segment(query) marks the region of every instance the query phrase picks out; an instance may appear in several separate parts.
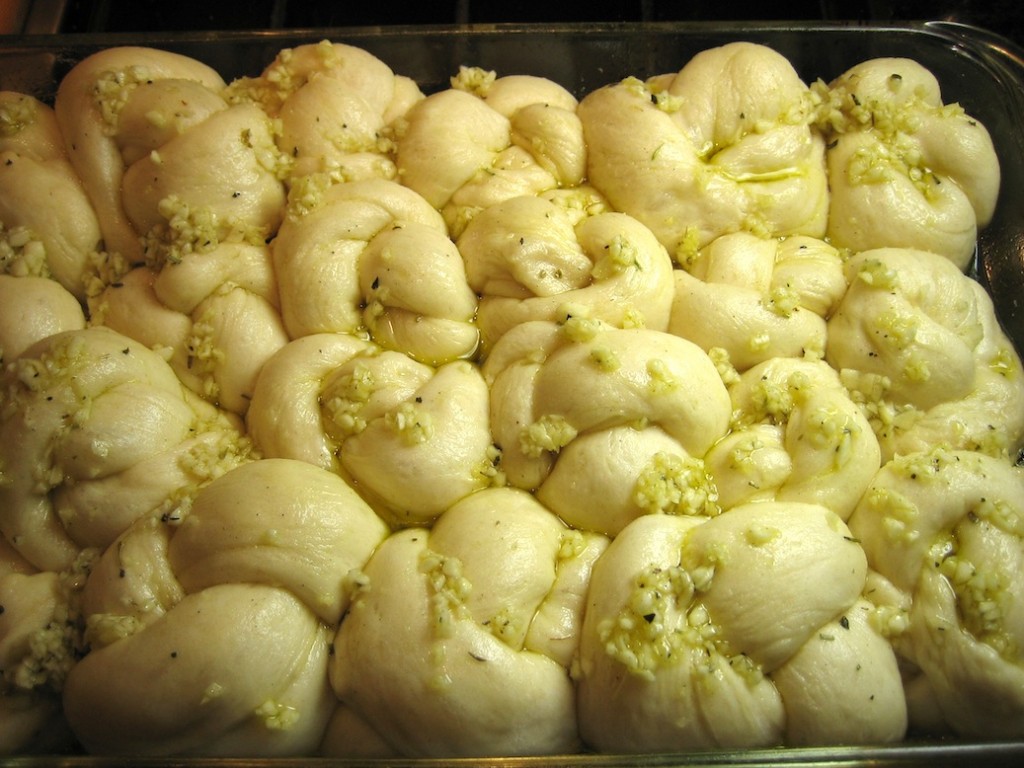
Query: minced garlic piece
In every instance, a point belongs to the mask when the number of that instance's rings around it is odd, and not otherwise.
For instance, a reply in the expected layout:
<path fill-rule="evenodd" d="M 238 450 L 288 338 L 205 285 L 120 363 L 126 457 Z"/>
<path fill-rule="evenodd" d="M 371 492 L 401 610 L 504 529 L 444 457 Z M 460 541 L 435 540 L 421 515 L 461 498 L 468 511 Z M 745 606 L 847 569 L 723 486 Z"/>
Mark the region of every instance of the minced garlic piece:
<path fill-rule="evenodd" d="M 242 76 L 229 83 L 221 94 L 227 104 L 232 105 L 251 103 L 258 105 L 269 113 L 275 113 L 280 107 L 283 100 L 277 88 L 265 77 Z"/>
<path fill-rule="evenodd" d="M 893 181 L 897 175 L 896 170 L 897 163 L 891 152 L 883 145 L 876 145 L 870 148 L 857 148 L 848 166 L 847 175 L 848 180 L 851 185 L 882 184 Z"/>
<path fill-rule="evenodd" d="M 591 318 L 583 307 L 565 307 L 560 313 L 562 317 L 560 328 L 563 335 L 572 342 L 585 343 L 594 339 L 603 327 L 601 321 Z"/>
<path fill-rule="evenodd" d="M 903 368 L 903 372 L 908 381 L 919 383 L 923 383 L 928 381 L 931 377 L 931 369 L 928 361 L 917 355 L 911 355 L 906 362 Z"/>
<path fill-rule="evenodd" d="M 392 148 L 392 141 L 377 134 L 370 136 L 357 134 L 348 129 L 346 125 L 342 125 L 340 128 L 323 136 L 338 154 L 353 154 L 362 152 L 375 153 L 384 153 Z"/>
<path fill-rule="evenodd" d="M 116 131 L 120 115 L 132 92 L 140 85 L 152 82 L 152 77 L 145 67 L 138 65 L 121 70 L 104 72 L 98 77 L 94 86 L 94 100 L 108 132 L 112 134 Z"/>
<path fill-rule="evenodd" d="M 909 179 L 926 200 L 937 200 L 940 181 L 933 171 L 924 166 L 918 149 L 914 145 L 906 146 L 897 142 L 892 145 L 876 144 L 869 148 L 865 147 L 858 148 L 854 153 L 847 170 L 847 177 L 851 185 L 873 184 L 892 182 L 897 176 Z"/>
<path fill-rule="evenodd" d="M 777 528 L 763 524 L 752 524 L 745 532 L 746 541 L 753 547 L 759 547 L 764 546 L 776 539 L 781 535 L 781 531 Z"/>
<path fill-rule="evenodd" d="M 715 516 L 721 512 L 718 502 L 718 493 L 713 480 L 700 459 L 658 452 L 638 477 L 634 488 L 633 499 L 648 514 L 658 513 Z"/>
<path fill-rule="evenodd" d="M 853 453 L 853 440 L 859 430 L 848 414 L 825 408 L 819 408 L 807 415 L 805 435 L 817 450 L 832 454 L 834 468 L 839 469 L 846 465 Z"/>
<path fill-rule="evenodd" d="M 49 346 L 43 354 L 35 358 L 20 358 L 13 362 L 13 371 L 19 383 L 29 392 L 39 392 L 55 389 L 68 384 L 90 363 L 84 339 L 80 335 L 75 334 Z M 9 394 L 11 405 L 17 406 L 17 398 Z"/>
<path fill-rule="evenodd" d="M 667 394 L 675 390 L 679 387 L 679 382 L 672 373 L 667 364 L 662 360 L 657 358 L 653 358 L 647 361 L 646 369 L 649 376 L 648 389 L 652 395 L 658 395 Z"/>
<path fill-rule="evenodd" d="M 988 362 L 989 369 L 1008 379 L 1014 378 L 1017 374 L 1018 367 L 1015 364 L 1015 354 L 1012 348 L 1005 346 L 1000 346 L 996 352 Z"/>
<path fill-rule="evenodd" d="M 439 639 L 450 637 L 453 630 L 454 623 L 469 616 L 466 602 L 473 587 L 463 575 L 462 561 L 457 558 L 442 555 L 427 549 L 420 556 L 419 571 L 427 577 L 430 594 L 430 605 L 435 637 Z"/>
<path fill-rule="evenodd" d="M 631 673 L 652 681 L 655 671 L 660 667 L 685 661 L 687 650 L 700 644 L 701 635 L 683 619 L 690 606 L 694 593 L 694 586 L 689 574 L 680 566 L 666 568 L 648 567 L 637 576 L 627 603 L 616 617 L 605 622 L 599 627 L 599 636 L 607 654 L 622 663 Z"/>
<path fill-rule="evenodd" d="M 39 495 L 45 495 L 64 484 L 65 478 L 63 470 L 55 464 L 52 456 L 47 456 L 46 459 L 40 461 L 32 468 L 33 492 Z"/>
<path fill-rule="evenodd" d="M 850 393 L 852 399 L 859 404 L 879 403 L 884 400 L 885 396 L 891 389 L 891 379 L 881 374 L 858 371 L 854 369 L 844 369 L 840 372 L 840 380 L 843 385 Z"/>
<path fill-rule="evenodd" d="M 727 386 L 737 383 L 740 379 L 739 373 L 732 363 L 730 357 L 729 351 L 721 347 L 711 347 L 707 353 L 712 362 L 715 366 L 723 382 Z"/>
<path fill-rule="evenodd" d="M 956 595 L 958 612 L 963 626 L 972 636 L 996 650 L 1004 658 L 1013 662 L 1018 657 L 1019 649 L 1011 633 L 1007 631 L 1005 624 L 1013 600 L 1005 575 L 986 567 L 986 563 L 976 563 L 959 554 L 955 533 L 932 544 L 929 555 L 934 569 L 946 579 Z M 1020 521 L 1014 513 L 1010 519 L 1003 519 L 1019 532 Z M 982 504 L 984 514 L 996 509 L 999 505 Z M 974 525 L 980 521 L 981 516 L 973 513 L 967 517 Z"/>
<path fill-rule="evenodd" d="M 642 311 L 635 307 L 631 306 L 624 313 L 621 322 L 622 329 L 643 329 L 647 327 L 647 321 Z"/>
<path fill-rule="evenodd" d="M 662 111 L 671 114 L 680 110 L 685 103 L 685 99 L 681 96 L 675 95 L 663 90 L 663 91 L 652 92 L 651 101 Z"/>
<path fill-rule="evenodd" d="M 86 295 L 90 299 L 95 299 L 109 287 L 119 285 L 123 277 L 133 268 L 130 262 L 120 253 L 110 253 L 106 251 L 91 251 L 88 255 L 88 263 L 86 273 L 82 276 Z M 94 302 L 89 304 L 92 324 L 103 324 L 103 315 L 105 311 L 105 305 Z"/>
<path fill-rule="evenodd" d="M 457 74 L 450 79 L 452 88 L 474 94 L 481 97 L 485 96 L 496 79 L 496 72 L 477 67 L 472 67 L 461 65 Z"/>
<path fill-rule="evenodd" d="M 647 83 L 635 76 L 630 75 L 624 78 L 619 84 L 637 96 L 646 101 L 652 101 L 651 92 Z"/>
<path fill-rule="evenodd" d="M 298 177 L 290 181 L 287 202 L 287 217 L 291 220 L 298 220 L 319 208 L 323 204 L 325 192 L 334 184 L 342 182 L 344 178 L 336 178 L 330 173 L 314 173 Z"/>
<path fill-rule="evenodd" d="M 178 263 L 189 253 L 205 253 L 213 250 L 219 245 L 219 224 L 215 212 L 204 208 L 195 209 L 176 196 L 169 196 L 158 203 L 158 211 L 166 220 L 166 226 L 148 234 L 145 250 L 152 266 L 159 268 L 165 263 Z"/>
<path fill-rule="evenodd" d="M 609 211 L 606 201 L 594 191 L 583 187 L 575 187 L 568 189 L 561 189 L 547 198 L 569 214 L 570 221 L 574 226 L 588 217 Z"/>
<path fill-rule="evenodd" d="M 295 54 L 294 49 L 283 49 L 264 73 L 267 81 L 275 86 L 284 94 L 291 94 L 300 87 L 303 81 L 296 76 L 291 64 Z"/>
<path fill-rule="evenodd" d="M 267 729 L 272 730 L 286 731 L 292 729 L 300 719 L 300 715 L 296 707 L 269 699 L 264 702 L 254 711 L 254 715 L 261 720 Z"/>
<path fill-rule="evenodd" d="M 765 379 L 758 382 L 753 389 L 752 395 L 754 422 L 767 418 L 776 423 L 783 423 L 787 420 L 795 405 L 792 390 L 787 386 L 769 379 Z"/>
<path fill-rule="evenodd" d="M 884 312 L 877 317 L 875 334 L 895 349 L 900 351 L 904 350 L 915 342 L 918 329 L 918 320 L 911 315 L 894 312 Z"/>
<path fill-rule="evenodd" d="M 307 78 L 298 72 L 295 66 L 295 48 L 281 49 L 276 58 L 264 71 L 260 77 L 244 77 L 231 82 L 225 91 L 224 97 L 231 103 L 254 102 L 260 105 L 270 114 L 276 114 L 286 100 L 307 82 Z M 321 61 L 323 70 L 329 70 L 336 67 L 340 62 L 340 57 L 338 52 L 329 40 L 321 40 L 314 49 Z"/>
<path fill-rule="evenodd" d="M 483 622 L 492 635 L 507 645 L 518 650 L 519 646 L 516 641 L 525 634 L 520 621 L 516 619 L 514 611 L 504 608 L 488 620 Z"/>
<path fill-rule="evenodd" d="M 323 205 L 327 191 L 333 186 L 352 181 L 358 178 L 350 168 L 346 167 L 344 159 L 323 158 L 317 171 L 300 175 L 288 175 L 288 194 L 285 215 L 289 220 L 296 221 L 318 209 Z M 377 171 L 376 175 L 382 178 L 392 179 L 395 174 L 392 162 L 382 156 L 375 164 Z M 385 141 L 381 138 L 377 147 L 367 151 L 387 152 L 389 148 L 384 146 Z"/>
<path fill-rule="evenodd" d="M 794 312 L 800 307 L 800 298 L 799 293 L 788 285 L 781 285 L 773 288 L 770 292 L 766 305 L 767 309 L 777 315 L 784 318 L 791 317 Z"/>
<path fill-rule="evenodd" d="M 423 443 L 431 439 L 434 433 L 434 427 L 430 413 L 412 402 L 405 402 L 395 409 L 386 413 L 385 422 L 388 427 L 402 435 L 405 442 L 410 445 Z"/>
<path fill-rule="evenodd" d="M 216 439 L 196 441 L 179 459 L 179 464 L 197 479 L 197 484 L 205 484 L 223 475 L 243 463 L 256 457 L 251 439 L 233 430 L 213 428 L 209 429 L 203 428 L 202 433 L 215 435 Z"/>
<path fill-rule="evenodd" d="M 908 404 L 897 404 L 885 398 L 891 387 L 891 380 L 883 375 L 845 369 L 840 372 L 841 381 L 848 391 L 852 400 L 859 408 L 876 434 L 881 438 L 891 435 L 901 430 L 910 430 L 922 415 L 921 411 Z"/>
<path fill-rule="evenodd" d="M 644 570 L 636 578 L 633 591 L 617 616 L 602 623 L 598 629 L 599 637 L 607 654 L 620 663 L 632 674 L 651 681 L 659 669 L 681 663 L 690 663 L 697 683 L 709 683 L 718 677 L 719 665 L 727 664 L 753 685 L 763 680 L 763 670 L 751 659 L 741 654 L 731 655 L 705 604 L 693 600 L 700 588 L 682 566 L 663 568 L 655 566 Z"/>
<path fill-rule="evenodd" d="M 761 353 L 768 349 L 771 342 L 771 338 L 767 332 L 763 332 L 750 337 L 748 341 L 748 347 L 752 353 Z"/>
<path fill-rule="evenodd" d="M 158 212 L 166 219 L 165 223 L 155 227 L 144 236 L 144 251 L 151 268 L 160 269 L 167 263 L 179 263 L 187 256 L 194 253 L 207 253 L 216 249 L 221 243 L 235 242 L 264 245 L 267 233 L 261 229 L 232 217 L 219 217 L 215 211 L 205 207 L 191 206 L 174 194 L 158 202 Z"/>
<path fill-rule="evenodd" d="M 682 268 L 688 271 L 692 270 L 695 263 L 701 256 L 701 236 L 699 227 L 691 225 L 686 228 L 675 249 L 673 256 L 674 261 Z"/>
<path fill-rule="evenodd" d="M 387 303 L 390 299 L 391 291 L 386 287 L 378 287 L 374 289 L 374 294 L 373 298 L 368 300 L 364 312 L 365 321 L 368 328 L 372 334 L 377 332 L 379 322 L 388 315 L 388 308 Z"/>
<path fill-rule="evenodd" d="M 890 464 L 897 475 L 916 481 L 937 480 L 945 467 L 956 463 L 958 459 L 955 454 L 941 447 L 938 447 L 928 452 L 919 452 L 894 458 Z"/>
<path fill-rule="evenodd" d="M 0 106 L 0 137 L 10 137 L 15 135 L 33 124 L 37 117 L 37 102 L 29 96 L 20 94 L 15 98 L 7 99 Z"/>
<path fill-rule="evenodd" d="M 937 109 L 926 102 L 924 93 L 920 91 L 911 94 L 909 99 L 871 99 L 863 100 L 846 86 L 833 89 L 820 80 L 811 85 L 811 94 L 815 104 L 815 123 L 839 133 L 871 128 L 885 138 L 891 138 L 901 134 L 915 134 L 921 126 L 921 114 L 925 111 L 937 112 L 942 115 L 955 116 L 963 111 L 958 105 L 947 105 Z M 889 91 L 894 94 L 903 92 L 906 88 L 902 75 L 893 72 L 886 84 Z"/>
<path fill-rule="evenodd" d="M 880 605 L 870 615 L 870 622 L 875 629 L 882 637 L 892 640 L 907 632 L 910 627 L 910 617 L 905 609 L 889 605 Z"/>
<path fill-rule="evenodd" d="M 613 372 L 617 370 L 621 367 L 621 361 L 612 349 L 605 347 L 594 347 L 590 353 L 590 357 L 600 370 L 607 372 Z"/>
<path fill-rule="evenodd" d="M 239 138 L 244 147 L 251 150 L 258 165 L 279 181 L 284 181 L 290 178 L 294 164 L 294 157 L 288 155 L 281 151 L 275 141 L 282 134 L 282 126 L 280 120 L 275 119 L 268 121 L 269 137 L 261 132 L 256 134 L 260 140 L 254 141 L 253 130 L 245 129 L 240 133 Z"/>
<path fill-rule="evenodd" d="M 869 490 L 866 496 L 866 500 L 870 507 L 883 513 L 883 528 L 887 540 L 893 543 L 908 544 L 915 542 L 920 538 L 920 531 L 918 527 L 920 520 L 920 511 L 917 506 L 904 495 L 891 489 L 876 488 Z"/>
<path fill-rule="evenodd" d="M 689 570 L 695 589 L 699 592 L 707 592 L 711 587 L 714 576 L 718 566 L 726 561 L 726 554 L 720 546 L 716 545 L 703 553 L 701 562 Z"/>
<path fill-rule="evenodd" d="M 484 457 L 474 471 L 474 475 L 483 481 L 487 487 L 503 487 L 507 485 L 507 478 L 505 473 L 501 468 L 502 450 L 496 446 L 492 444 L 487 450 Z"/>
<path fill-rule="evenodd" d="M 972 514 L 988 523 L 1005 532 L 1018 537 L 1024 538 L 1024 518 L 1014 510 L 1010 503 L 1003 499 L 997 499 L 985 498 L 972 510 Z"/>
<path fill-rule="evenodd" d="M 329 396 L 325 398 L 323 408 L 331 423 L 339 429 L 342 436 L 351 436 L 361 432 L 367 427 L 362 412 L 376 388 L 375 380 L 370 367 L 361 362 L 354 365 L 351 372 L 339 378 L 331 386 Z"/>
<path fill-rule="evenodd" d="M 325 69 L 332 69 L 337 67 L 341 62 L 341 57 L 339 52 L 331 41 L 327 39 L 323 39 L 317 43 L 315 51 L 322 62 Z"/>
<path fill-rule="evenodd" d="M 605 246 L 593 269 L 593 277 L 598 280 L 607 279 L 620 274 L 631 268 L 642 269 L 639 260 L 639 248 L 621 235 L 616 235 L 609 244 Z"/>
<path fill-rule="evenodd" d="M 896 271 L 879 259 L 865 259 L 858 272 L 857 277 L 860 281 L 878 289 L 892 291 L 898 287 L 898 275 Z"/>
<path fill-rule="evenodd" d="M 1007 457 L 1013 451 L 1015 455 L 1019 455 L 1019 449 L 1015 446 L 1011 446 L 1007 430 L 997 429 L 990 424 L 988 431 L 980 435 L 976 435 L 969 439 L 964 441 L 964 448 L 995 457 Z"/>
<path fill-rule="evenodd" d="M 139 632 L 143 627 L 142 622 L 135 616 L 104 613 L 90 614 L 86 619 L 85 638 L 91 649 L 98 649 L 112 644 Z"/>
<path fill-rule="evenodd" d="M 71 641 L 76 635 L 75 628 L 53 620 L 45 627 L 32 633 L 28 639 L 28 654 L 11 670 L 5 670 L 5 676 L 11 680 L 16 688 L 27 691 L 42 688 L 59 691 L 76 660 L 76 655 Z"/>
<path fill-rule="evenodd" d="M 201 380 L 201 395 L 214 403 L 219 395 L 219 386 L 215 377 L 216 370 L 224 361 L 224 351 L 217 346 L 215 319 L 215 312 L 211 307 L 192 323 L 192 332 L 187 343 L 189 370 Z"/>
<path fill-rule="evenodd" d="M 25 639 L 28 653 L 15 665 L 4 671 L 4 678 L 7 683 L 23 691 L 42 689 L 58 694 L 63 688 L 67 675 L 88 648 L 84 635 L 81 605 L 81 594 L 89 574 L 99 554 L 94 548 L 85 548 L 77 556 L 71 565 L 59 574 L 58 583 L 59 597 L 49 622 Z"/>
<path fill-rule="evenodd" d="M 0 221 L 0 272 L 19 277 L 29 276 L 50 277 L 50 271 L 44 244 L 28 228 L 19 226 L 6 230 Z"/>
<path fill-rule="evenodd" d="M 520 446 L 524 454 L 532 458 L 538 458 L 545 452 L 556 452 L 576 438 L 577 431 L 563 416 L 556 414 L 549 414 L 542 417 L 524 429 L 520 435 Z"/>
<path fill-rule="evenodd" d="M 456 240 L 461 236 L 471 222 L 483 209 L 481 206 L 473 205 L 458 205 L 450 203 L 450 207 L 446 214 L 450 218 L 449 231 L 450 236 Z"/>
<path fill-rule="evenodd" d="M 559 560 L 570 560 L 577 557 L 585 551 L 587 543 L 585 538 L 580 530 L 572 528 L 566 528 L 562 533 L 560 539 L 560 544 L 557 556 Z"/>

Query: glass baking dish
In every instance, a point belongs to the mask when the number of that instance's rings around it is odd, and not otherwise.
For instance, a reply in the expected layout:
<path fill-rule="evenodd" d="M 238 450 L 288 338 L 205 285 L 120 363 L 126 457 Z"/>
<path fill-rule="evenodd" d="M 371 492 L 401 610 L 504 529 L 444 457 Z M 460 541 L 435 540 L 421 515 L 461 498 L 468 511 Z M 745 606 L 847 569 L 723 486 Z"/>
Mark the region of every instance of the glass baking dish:
<path fill-rule="evenodd" d="M 958 102 L 989 129 L 1000 157 L 1003 184 L 994 220 L 980 235 L 974 268 L 978 280 L 994 295 L 1000 320 L 1020 351 L 1024 349 L 1024 52 L 1013 43 L 989 31 L 944 21 L 881 25 L 850 23 L 706 23 L 445 26 L 317 29 L 259 32 L 14 36 L 0 37 L 0 89 L 25 92 L 51 103 L 59 80 L 75 63 L 94 51 L 118 45 L 146 45 L 183 53 L 215 67 L 225 79 L 258 74 L 281 49 L 326 39 L 358 46 L 381 58 L 397 73 L 414 78 L 426 94 L 446 87 L 460 65 L 478 66 L 501 74 L 530 74 L 552 78 L 578 95 L 630 75 L 641 77 L 676 71 L 696 52 L 732 41 L 745 40 L 769 45 L 787 57 L 806 82 L 831 79 L 857 63 L 873 57 L 896 56 L 913 58 L 937 75 L 945 103 Z M 591 768 L 618 766 L 752 766 L 785 765 L 813 766 L 1020 765 L 1024 757 L 1024 742 L 911 741 L 882 747 L 835 747 L 638 755 L 574 755 L 537 758 L 490 758 L 478 760 L 157 759 L 131 759 L 78 756 L 0 758 L 1 766 L 208 765 L 212 766 L 369 765 L 432 767 L 440 765 Z"/>

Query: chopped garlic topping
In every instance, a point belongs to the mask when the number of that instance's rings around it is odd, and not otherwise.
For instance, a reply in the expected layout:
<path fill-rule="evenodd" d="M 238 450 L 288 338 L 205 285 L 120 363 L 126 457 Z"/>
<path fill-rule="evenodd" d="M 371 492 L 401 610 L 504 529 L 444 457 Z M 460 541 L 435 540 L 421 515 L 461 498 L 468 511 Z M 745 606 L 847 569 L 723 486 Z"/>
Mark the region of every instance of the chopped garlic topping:
<path fill-rule="evenodd" d="M 496 72 L 478 67 L 470 67 L 462 65 L 459 69 L 459 73 L 451 78 L 451 85 L 454 89 L 471 93 L 481 97 L 485 96 L 496 79 Z"/>
<path fill-rule="evenodd" d="M 549 414 L 542 417 L 524 429 L 520 436 L 521 448 L 526 455 L 532 458 L 538 458 L 545 452 L 557 452 L 563 447 L 569 444 L 577 436 L 577 431 L 563 416 L 556 414 Z"/>
<path fill-rule="evenodd" d="M 16 276 L 33 276 L 50 277 L 50 272 L 45 245 L 26 227 L 14 227 L 8 230 L 0 220 L 0 272 Z"/>
<path fill-rule="evenodd" d="M 421 555 L 418 570 L 426 576 L 431 594 L 430 604 L 434 627 L 435 638 L 443 639 L 451 636 L 455 622 L 468 617 L 469 613 L 466 603 L 473 586 L 463 575 L 463 564 L 458 558 L 445 556 L 427 549 Z"/>
<path fill-rule="evenodd" d="M 429 440 L 434 434 L 434 426 L 430 413 L 413 402 L 405 402 L 385 416 L 385 420 L 388 427 L 401 434 L 407 444 L 412 445 L 423 443 Z"/>
<path fill-rule="evenodd" d="M 278 701 L 268 699 L 255 710 L 254 715 L 261 720 L 267 729 L 286 731 L 294 728 L 300 719 L 300 713 L 295 707 Z"/>
<path fill-rule="evenodd" d="M 617 617 L 602 623 L 598 631 L 606 653 L 618 661 L 632 673 L 649 680 L 654 680 L 654 674 L 660 667 L 683 662 L 687 657 L 687 650 L 700 646 L 715 633 L 701 606 L 691 610 L 691 603 L 695 590 L 692 579 L 684 568 L 678 566 L 669 568 L 652 567 L 641 572 L 636 578 L 628 600 Z"/>
<path fill-rule="evenodd" d="M 642 270 L 639 251 L 636 245 L 630 242 L 621 235 L 616 235 L 609 244 L 605 246 L 593 270 L 593 279 L 602 280 L 622 273 L 631 268 Z"/>
<path fill-rule="evenodd" d="M 653 457 L 649 465 L 639 475 L 634 489 L 633 498 L 640 508 L 649 514 L 656 513 L 714 516 L 721 512 L 718 502 L 718 493 L 713 480 L 706 470 L 702 460 L 658 451 Z"/>
<path fill-rule="evenodd" d="M 37 108 L 38 102 L 26 95 L 20 95 L 15 98 L 5 100 L 0 106 L 0 137 L 10 137 L 15 135 L 33 124 L 37 117 Z"/>
<path fill-rule="evenodd" d="M 152 82 L 152 76 L 144 66 L 132 66 L 121 70 L 104 72 L 97 77 L 94 88 L 94 101 L 109 133 L 112 134 L 116 131 L 121 111 L 127 103 L 132 92 L 140 85 Z"/>

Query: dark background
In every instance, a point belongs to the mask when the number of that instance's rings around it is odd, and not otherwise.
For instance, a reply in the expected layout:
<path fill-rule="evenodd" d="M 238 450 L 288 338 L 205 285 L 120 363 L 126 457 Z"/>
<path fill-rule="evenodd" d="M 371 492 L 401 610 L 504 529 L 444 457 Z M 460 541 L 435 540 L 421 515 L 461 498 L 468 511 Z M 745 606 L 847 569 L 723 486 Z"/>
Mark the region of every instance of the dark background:
<path fill-rule="evenodd" d="M 863 21 L 872 22 L 943 19 L 978 25 L 1024 44 L 1024 15 L 1019 0 L 948 0 L 941 2 L 918 0 L 796 0 L 781 3 L 770 0 L 582 0 L 505 0 L 497 3 L 480 0 L 421 0 L 411 3 L 364 0 L 247 0 L 241 3 L 212 0 L 65 0 L 62 32 L 134 32 L 190 30 L 267 29 L 389 25 L 522 22 L 781 20 Z"/>

